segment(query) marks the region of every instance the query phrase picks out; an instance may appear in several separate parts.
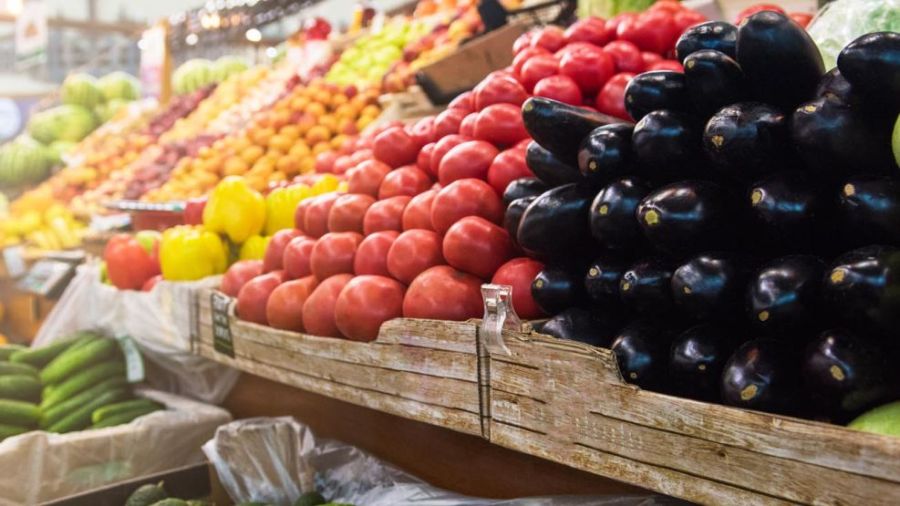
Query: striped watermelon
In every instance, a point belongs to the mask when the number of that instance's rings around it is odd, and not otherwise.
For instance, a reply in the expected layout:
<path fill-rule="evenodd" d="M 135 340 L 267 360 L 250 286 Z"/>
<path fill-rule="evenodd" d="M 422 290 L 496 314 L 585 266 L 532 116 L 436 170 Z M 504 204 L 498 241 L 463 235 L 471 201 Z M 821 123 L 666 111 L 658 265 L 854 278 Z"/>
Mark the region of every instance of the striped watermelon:
<path fill-rule="evenodd" d="M 105 97 L 98 87 L 95 79 L 88 74 L 80 73 L 76 73 L 68 76 L 63 83 L 60 91 L 62 104 L 65 104 L 82 106 L 91 109 L 105 101 Z"/>

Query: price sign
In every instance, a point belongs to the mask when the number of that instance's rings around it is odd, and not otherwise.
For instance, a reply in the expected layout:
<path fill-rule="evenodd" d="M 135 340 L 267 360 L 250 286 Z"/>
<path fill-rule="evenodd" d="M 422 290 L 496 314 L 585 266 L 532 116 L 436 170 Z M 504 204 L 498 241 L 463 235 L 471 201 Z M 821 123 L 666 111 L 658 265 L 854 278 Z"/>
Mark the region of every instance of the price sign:
<path fill-rule="evenodd" d="M 230 322 L 229 309 L 232 299 L 229 297 L 217 292 L 213 292 L 210 297 L 211 298 L 212 318 L 212 325 L 214 341 L 214 349 L 219 352 L 233 358 L 235 356 L 234 351 Z"/>
<path fill-rule="evenodd" d="M 75 270 L 75 266 L 71 263 L 47 259 L 36 262 L 18 284 L 20 289 L 42 296 L 50 298 L 56 297 L 61 294 L 65 287 L 74 276 Z"/>

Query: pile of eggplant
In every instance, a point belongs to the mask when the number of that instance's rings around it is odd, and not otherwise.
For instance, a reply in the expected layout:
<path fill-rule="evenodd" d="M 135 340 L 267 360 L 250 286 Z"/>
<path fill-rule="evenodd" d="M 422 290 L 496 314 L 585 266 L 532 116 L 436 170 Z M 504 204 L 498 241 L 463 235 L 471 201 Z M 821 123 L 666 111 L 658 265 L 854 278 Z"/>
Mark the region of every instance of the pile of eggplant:
<path fill-rule="evenodd" d="M 842 50 L 837 67 L 826 73 L 820 54 L 806 32 L 784 15 L 766 11 L 753 15 L 740 26 L 714 21 L 686 30 L 675 49 L 685 72 L 653 71 L 636 76 L 625 90 L 626 109 L 637 123 L 633 124 L 536 96 L 523 105 L 523 120 L 533 139 L 526 160 L 535 177 L 514 181 L 503 196 L 508 206 L 505 225 L 525 253 L 546 263 L 531 286 L 534 300 L 551 317 L 539 329 L 546 334 L 614 349 L 624 379 L 645 388 L 695 399 L 843 424 L 870 407 L 900 398 L 900 172 L 891 152 L 891 130 L 900 108 L 900 33 L 875 33 L 861 37 Z"/>

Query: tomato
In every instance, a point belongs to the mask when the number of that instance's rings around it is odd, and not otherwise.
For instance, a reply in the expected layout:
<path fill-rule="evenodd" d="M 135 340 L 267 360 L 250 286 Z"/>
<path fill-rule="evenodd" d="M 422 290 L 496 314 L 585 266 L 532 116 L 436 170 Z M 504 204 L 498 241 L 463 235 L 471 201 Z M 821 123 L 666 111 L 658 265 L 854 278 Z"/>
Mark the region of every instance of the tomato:
<path fill-rule="evenodd" d="M 354 260 L 354 273 L 358 275 L 368 274 L 375 275 L 390 276 L 387 266 L 387 258 L 388 252 L 395 239 L 399 236 L 399 232 L 391 230 L 386 230 L 373 233 L 365 238 L 360 244 L 357 250 Z"/>
<path fill-rule="evenodd" d="M 286 279 L 295 279 L 311 275 L 310 260 L 313 248 L 317 240 L 307 236 L 300 236 L 294 238 L 285 246 L 282 261 Z"/>
<path fill-rule="evenodd" d="M 480 288 L 482 283 L 480 279 L 447 266 L 435 266 L 420 274 L 408 287 L 403 303 L 403 317 L 415 318 L 462 321 L 472 318 L 480 318 L 484 313 Z"/>
<path fill-rule="evenodd" d="M 328 222 L 328 228 L 330 232 L 362 232 L 363 218 L 368 208 L 374 203 L 376 199 L 370 195 L 362 194 L 346 194 L 336 199 L 329 213 Z"/>
<path fill-rule="evenodd" d="M 304 332 L 302 308 L 305 302 L 318 284 L 315 276 L 308 276 L 301 279 L 287 281 L 275 288 L 268 299 L 266 307 L 266 313 L 268 324 L 273 328 L 298 332 Z"/>
<path fill-rule="evenodd" d="M 262 274 L 262 270 L 263 264 L 261 260 L 243 260 L 235 263 L 228 268 L 222 279 L 220 287 L 220 291 L 231 297 L 236 297 L 243 285 L 252 279 Z"/>
<path fill-rule="evenodd" d="M 808 13 L 802 12 L 793 12 L 788 15 L 793 21 L 805 29 L 809 24 L 814 16 Z"/>
<path fill-rule="evenodd" d="M 486 178 L 488 167 L 499 152 L 491 143 L 479 140 L 473 140 L 461 144 L 454 147 L 441 159 L 438 172 L 439 176 L 439 182 L 444 186 L 454 181 L 467 178 Z"/>
<path fill-rule="evenodd" d="M 339 157 L 338 153 L 334 151 L 325 151 L 318 154 L 316 157 L 314 168 L 316 173 L 330 173 L 334 172 L 334 166 L 336 161 Z"/>
<path fill-rule="evenodd" d="M 595 95 L 602 87 L 617 71 L 612 57 L 598 48 L 593 49 L 585 49 L 569 52 L 562 56 L 559 68 L 562 75 L 570 77 L 578 86 L 583 95 Z"/>
<path fill-rule="evenodd" d="M 527 60 L 535 56 L 542 55 L 551 55 L 551 53 L 545 49 L 540 47 L 533 48 L 529 47 L 518 53 L 516 55 L 513 60 L 513 72 L 516 77 L 520 79 L 521 77 L 522 68 Z"/>
<path fill-rule="evenodd" d="M 401 127 L 392 127 L 377 135 L 375 138 L 373 146 L 373 154 L 375 158 L 393 168 L 414 163 L 421 145 L 414 139 Z"/>
<path fill-rule="evenodd" d="M 162 276 L 163 275 L 159 274 L 147 279 L 140 289 L 144 292 L 149 292 L 153 290 L 158 283 L 163 280 Z"/>
<path fill-rule="evenodd" d="M 351 274 L 338 274 L 320 282 L 306 300 L 302 309 L 302 318 L 305 331 L 310 334 L 329 337 L 342 337 L 335 321 L 335 306 L 340 293 L 353 277 Z"/>
<path fill-rule="evenodd" d="M 365 236 L 381 230 L 393 230 L 398 231 L 402 230 L 402 213 L 412 197 L 406 196 L 396 196 L 388 199 L 379 201 L 373 204 L 366 213 L 363 224 Z"/>
<path fill-rule="evenodd" d="M 500 153 L 495 157 L 488 170 L 487 181 L 491 185 L 498 195 L 502 195 L 509 184 L 513 180 L 525 177 L 534 177 L 533 172 L 527 167 L 524 150 L 513 147 Z"/>
<path fill-rule="evenodd" d="M 416 166 L 427 173 L 430 173 L 430 164 L 432 153 L 437 143 L 433 142 L 432 143 L 426 144 L 420 151 L 417 157 Z"/>
<path fill-rule="evenodd" d="M 501 74 L 496 72 L 489 75 L 478 84 L 473 90 L 475 110 L 480 111 L 486 107 L 494 104 L 505 103 L 520 106 L 528 97 L 528 93 L 516 79 L 506 74 Z"/>
<path fill-rule="evenodd" d="M 350 155 L 352 161 L 354 166 L 364 161 L 373 159 L 374 154 L 372 149 L 363 148 L 355 151 Z"/>
<path fill-rule="evenodd" d="M 582 96 L 581 91 L 576 82 L 570 77 L 563 75 L 554 75 L 541 80 L 534 86 L 534 95 L 548 98 L 572 105 L 582 105 Z"/>
<path fill-rule="evenodd" d="M 312 204 L 313 198 L 307 198 L 300 201 L 295 209 L 294 220 L 294 224 L 296 229 L 303 231 L 305 234 L 305 217 L 308 207 Z"/>
<path fill-rule="evenodd" d="M 386 321 L 401 317 L 405 289 L 403 285 L 388 277 L 372 275 L 356 276 L 344 286 L 337 299 L 334 309 L 334 319 L 339 331 L 347 338 L 356 341 L 370 342 L 376 339 L 381 325 Z"/>
<path fill-rule="evenodd" d="M 513 145 L 528 137 L 528 133 L 526 129 L 522 118 L 521 107 L 510 104 L 493 104 L 482 110 L 477 116 L 474 128 L 475 138 L 486 141 L 498 146 L 508 146 Z"/>
<path fill-rule="evenodd" d="M 301 231 L 294 229 L 285 229 L 277 232 L 272 236 L 267 245 L 263 260 L 263 272 L 269 272 L 283 269 L 283 259 L 284 251 L 288 243 L 295 238 L 303 236 Z"/>
<path fill-rule="evenodd" d="M 459 132 L 460 125 L 462 121 L 468 113 L 462 109 L 448 109 L 438 114 L 434 123 L 435 137 L 435 142 L 449 135 L 456 134 Z"/>
<path fill-rule="evenodd" d="M 477 118 L 477 113 L 474 112 L 467 115 L 460 124 L 459 135 L 470 138 L 474 136 L 474 125 Z"/>
<path fill-rule="evenodd" d="M 531 294 L 531 285 L 538 273 L 542 271 L 545 266 L 540 262 L 529 258 L 519 257 L 508 261 L 499 268 L 491 279 L 492 284 L 512 286 L 512 304 L 515 311 L 520 318 L 527 319 L 535 319 L 546 316 L 534 300 Z"/>
<path fill-rule="evenodd" d="M 366 194 L 374 197 L 377 195 L 380 185 L 387 174 L 392 170 L 390 166 L 382 162 L 375 160 L 368 160 L 361 163 L 352 169 L 347 174 L 348 188 L 348 193 L 361 194 Z"/>
<path fill-rule="evenodd" d="M 439 169 L 440 163 L 444 156 L 453 148 L 468 141 L 472 140 L 471 137 L 460 135 L 449 135 L 437 141 L 431 155 L 429 171 L 428 171 L 432 176 L 437 177 L 439 173 Z M 472 114 L 477 116 L 477 112 Z"/>
<path fill-rule="evenodd" d="M 159 232 L 144 231 L 138 233 L 139 237 L 123 233 L 117 234 L 110 238 L 103 251 L 103 257 L 107 267 L 107 272 L 110 282 L 116 287 L 122 290 L 140 290 L 149 279 L 160 274 L 160 265 L 158 256 L 159 244 Z"/>
<path fill-rule="evenodd" d="M 656 53 L 652 52 L 645 51 L 640 53 L 645 67 L 646 68 L 655 63 L 663 60 L 662 56 Z"/>
<path fill-rule="evenodd" d="M 468 216 L 456 222 L 447 232 L 444 238 L 442 252 L 448 264 L 464 272 L 470 273 L 483 279 L 490 279 L 497 269 L 511 257 L 513 250 L 513 244 L 508 233 L 504 228 L 477 216 Z"/>
<path fill-rule="evenodd" d="M 676 0 L 658 0 L 650 6 L 647 10 L 650 11 L 657 11 L 661 10 L 669 12 L 673 14 L 685 10 L 681 3 Z"/>
<path fill-rule="evenodd" d="M 435 116 L 425 116 L 409 126 L 406 130 L 417 146 L 422 146 L 435 140 L 435 128 L 434 126 Z"/>
<path fill-rule="evenodd" d="M 630 42 L 621 40 L 608 43 L 602 50 L 613 58 L 615 64 L 618 72 L 626 72 L 639 73 L 643 71 L 644 65 L 640 50 L 637 46 Z"/>
<path fill-rule="evenodd" d="M 606 21 L 605 28 L 609 37 L 611 42 L 615 42 L 615 38 L 618 30 L 618 26 L 623 22 L 637 17 L 637 14 L 630 12 L 624 12 L 626 13 L 621 13 Z"/>
<path fill-rule="evenodd" d="M 361 234 L 352 232 L 327 233 L 318 240 L 312 250 L 310 261 L 310 266 L 312 273 L 317 279 L 322 280 L 337 274 L 353 272 L 354 258 L 357 249 L 363 238 Z"/>
<path fill-rule="evenodd" d="M 522 65 L 520 79 L 526 90 L 533 90 L 535 85 L 542 79 L 548 77 L 556 75 L 559 70 L 559 60 L 556 56 L 547 54 L 534 56 L 529 59 Z"/>
<path fill-rule="evenodd" d="M 403 230 L 420 229 L 433 230 L 433 226 L 431 222 L 431 209 L 437 190 L 432 189 L 415 196 L 410 201 L 403 212 L 401 220 Z"/>
<path fill-rule="evenodd" d="M 338 174 L 343 174 L 350 170 L 355 164 L 351 156 L 347 155 L 343 155 L 335 159 L 335 160 L 331 168 L 330 172 Z"/>
<path fill-rule="evenodd" d="M 332 206 L 340 195 L 337 193 L 327 193 L 309 199 L 311 202 L 306 208 L 304 215 L 304 223 L 303 230 L 308 236 L 316 238 L 320 237 L 328 232 L 328 217 Z"/>
<path fill-rule="evenodd" d="M 596 99 L 596 108 L 599 112 L 620 118 L 629 120 L 631 119 L 624 107 L 624 101 L 625 89 L 630 81 L 636 76 L 632 73 L 619 73 L 612 77 L 601 90 Z"/>
<path fill-rule="evenodd" d="M 238 318 L 248 321 L 265 325 L 268 323 L 266 311 L 267 302 L 269 297 L 276 287 L 284 281 L 283 274 L 280 270 L 263 274 L 252 279 L 243 285 L 238 294 L 236 308 Z"/>
<path fill-rule="evenodd" d="M 500 198 L 490 185 L 480 179 L 463 179 L 454 182 L 440 190 L 436 196 L 432 205 L 431 219 L 436 232 L 443 234 L 457 221 L 467 216 L 481 216 L 496 224 L 501 223 L 504 215 L 504 207 Z"/>
<path fill-rule="evenodd" d="M 599 18 L 591 17 L 578 20 L 567 28 L 564 33 L 567 43 L 580 42 L 587 42 L 599 46 L 603 46 L 611 40 L 611 34 L 608 33 L 605 27 L 605 21 Z"/>
<path fill-rule="evenodd" d="M 513 45 L 513 54 L 517 54 L 526 49 L 527 48 L 531 47 L 531 40 L 533 36 L 532 32 L 528 32 L 523 34 L 516 38 Z"/>
<path fill-rule="evenodd" d="M 432 181 L 428 174 L 414 165 L 410 165 L 396 169 L 385 176 L 379 189 L 378 195 L 378 199 L 381 200 L 400 195 L 415 196 L 427 190 L 432 185 Z"/>
<path fill-rule="evenodd" d="M 553 25 L 549 25 L 540 29 L 532 35 L 530 43 L 531 47 L 542 47 L 551 52 L 555 52 L 564 46 L 566 42 L 563 29 Z"/>
<path fill-rule="evenodd" d="M 433 231 L 420 229 L 412 229 L 404 232 L 395 240 L 388 253 L 387 260 L 387 267 L 392 277 L 406 284 L 410 283 L 420 273 L 435 265 L 441 265 L 445 263 L 442 253 L 442 240 L 440 235 Z"/>
<path fill-rule="evenodd" d="M 786 13 L 779 5 L 764 3 L 753 5 L 741 11 L 737 16 L 734 23 L 735 25 L 739 25 L 747 18 L 759 12 L 766 11 L 774 11 L 786 15 Z"/>
<path fill-rule="evenodd" d="M 447 106 L 448 109 L 458 109 L 463 111 L 467 114 L 472 112 L 475 110 L 473 93 L 470 91 L 466 91 L 454 98 Z"/>
<path fill-rule="evenodd" d="M 662 70 L 669 70 L 681 73 L 685 72 L 680 62 L 673 60 L 662 60 L 652 64 L 648 66 L 647 71 Z"/>
<path fill-rule="evenodd" d="M 674 14 L 674 21 L 676 26 L 676 30 L 680 36 L 686 29 L 697 24 L 704 23 L 707 19 L 702 13 L 689 9 L 682 9 Z"/>

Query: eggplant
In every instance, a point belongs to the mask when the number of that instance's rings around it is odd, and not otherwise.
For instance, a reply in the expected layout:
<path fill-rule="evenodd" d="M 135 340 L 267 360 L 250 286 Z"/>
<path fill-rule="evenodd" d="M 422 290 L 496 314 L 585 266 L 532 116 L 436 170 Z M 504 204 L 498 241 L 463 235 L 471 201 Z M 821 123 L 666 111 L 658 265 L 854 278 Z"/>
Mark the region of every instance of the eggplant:
<path fill-rule="evenodd" d="M 655 179 L 667 181 L 684 177 L 687 170 L 693 165 L 697 158 L 702 133 L 689 115 L 669 110 L 656 110 L 643 117 L 635 126 L 632 138 L 633 149 L 641 166 L 640 171 Z"/>
<path fill-rule="evenodd" d="M 824 332 L 808 345 L 801 359 L 801 379 L 804 390 L 818 416 L 830 418 L 842 424 L 849 421 L 864 411 L 893 399 L 891 395 L 896 395 L 896 377 L 893 371 L 895 357 L 891 349 L 882 342 L 842 329 L 833 329 Z"/>
<path fill-rule="evenodd" d="M 622 274 L 619 284 L 619 295 L 623 303 L 636 314 L 647 315 L 668 316 L 672 314 L 674 306 L 670 287 L 674 269 L 666 262 L 655 257 L 637 262 Z"/>
<path fill-rule="evenodd" d="M 896 342 L 900 342 L 897 336 L 900 329 L 900 250 L 894 247 L 874 245 L 854 250 L 841 256 L 833 263 L 824 280 L 823 295 L 829 311 L 844 325 L 862 332 L 882 335 Z"/>
<path fill-rule="evenodd" d="M 736 59 L 743 70 L 751 95 L 754 99 L 789 111 L 813 97 L 818 81 L 825 72 L 824 65 L 819 49 L 806 31 L 784 14 L 772 11 L 763 11 L 752 15 L 744 21 L 737 31 Z"/>
<path fill-rule="evenodd" d="M 613 341 L 610 349 L 615 353 L 620 371 L 626 382 L 634 384 L 646 389 L 657 390 L 663 385 L 667 375 L 667 368 L 668 354 L 672 338 L 668 332 L 663 331 L 660 327 L 643 322 L 634 322 L 619 332 Z"/>
<path fill-rule="evenodd" d="M 556 265 L 547 265 L 534 279 L 531 286 L 531 294 L 536 304 L 547 314 L 556 314 L 568 308 L 581 305 L 585 298 L 581 276 L 568 266 Z"/>
<path fill-rule="evenodd" d="M 900 110 L 900 33 L 892 32 L 876 32 L 863 35 L 850 43 L 838 54 L 837 65 L 841 73 L 866 99 L 879 106 L 890 108 L 895 116 Z"/>
<path fill-rule="evenodd" d="M 522 116 L 525 127 L 530 135 L 536 142 L 556 156 L 559 160 L 573 165 L 577 164 L 577 156 L 580 143 L 595 128 L 605 125 L 624 122 L 617 118 L 543 97 L 532 97 L 525 101 L 522 107 Z"/>
<path fill-rule="evenodd" d="M 722 372 L 728 360 L 742 341 L 740 334 L 730 328 L 708 323 L 692 327 L 677 336 L 672 343 L 669 358 L 669 374 L 677 394 L 694 399 L 713 402 L 718 401 Z"/>
<path fill-rule="evenodd" d="M 725 365 L 721 381 L 721 394 L 724 404 L 750 409 L 778 413 L 789 412 L 789 406 L 796 401 L 799 381 L 796 364 L 797 354 L 788 343 L 770 338 L 759 338 L 745 343 L 738 348 Z"/>
<path fill-rule="evenodd" d="M 514 180 L 510 182 L 503 194 L 502 198 L 504 205 L 508 206 L 512 202 L 520 198 L 533 196 L 536 197 L 550 189 L 548 185 L 539 179 L 534 177 L 527 177 Z"/>
<path fill-rule="evenodd" d="M 625 108 L 629 115 L 637 121 L 653 111 L 662 109 L 685 112 L 691 112 L 685 84 L 685 74 L 668 70 L 646 72 L 639 74 L 630 81 L 626 87 L 624 96 Z"/>
<path fill-rule="evenodd" d="M 504 219 L 504 227 L 510 235 L 514 242 L 517 237 L 517 233 L 519 225 L 527 207 L 538 197 L 535 196 L 527 196 L 515 200 L 509 204 L 505 212 Z"/>
<path fill-rule="evenodd" d="M 676 307 L 680 312 L 693 319 L 698 320 L 733 321 L 743 315 L 745 290 L 751 274 L 750 261 L 742 255 L 719 252 L 712 252 L 697 255 L 678 267 L 673 274 L 671 284 L 672 297 Z"/>
<path fill-rule="evenodd" d="M 599 245 L 607 249 L 622 251 L 633 251 L 643 243 L 642 231 L 635 217 L 635 211 L 640 203 L 650 192 L 650 187 L 635 178 L 624 178 L 613 182 L 603 188 L 594 199 L 591 205 L 589 217 L 590 230 L 592 235 Z"/>
<path fill-rule="evenodd" d="M 538 179 L 550 187 L 556 187 L 566 184 L 579 182 L 583 180 L 583 177 L 575 166 L 564 162 L 560 160 L 549 151 L 542 147 L 537 142 L 531 141 L 526 150 L 526 164 Z"/>
<path fill-rule="evenodd" d="M 680 256 L 711 249 L 729 249 L 734 240 L 735 214 L 727 191 L 719 185 L 708 181 L 690 180 L 667 185 L 647 195 L 637 207 L 636 216 L 645 236 L 652 245 L 665 252 Z"/>
<path fill-rule="evenodd" d="M 859 104 L 859 97 L 847 79 L 842 75 L 837 67 L 834 67 L 821 78 L 816 88 L 814 96 L 818 98 L 832 96 L 837 98 L 845 103 L 855 106 Z"/>
<path fill-rule="evenodd" d="M 825 270 L 824 262 L 820 258 L 810 255 L 789 255 L 772 261 L 766 264 L 758 271 L 749 284 L 747 292 L 748 308 L 751 320 L 761 329 L 771 334 L 797 335 L 807 329 L 822 323 L 824 316 L 820 310 L 821 279 Z"/>
<path fill-rule="evenodd" d="M 788 128 L 786 115 L 778 109 L 758 102 L 742 102 L 723 107 L 708 120 L 703 133 L 703 147 L 706 154 L 718 170 L 737 181 L 748 183 L 764 175 L 781 170 L 788 162 L 790 132 Z"/>
<path fill-rule="evenodd" d="M 842 101 L 836 96 L 828 95 L 803 104 L 794 111 L 791 120 L 791 137 L 797 151 L 807 166 L 808 170 L 818 178 L 836 179 L 856 174 L 889 174 L 897 169 L 891 149 L 891 132 L 890 123 Z"/>
<path fill-rule="evenodd" d="M 574 184 L 568 184 L 549 190 L 537 198 L 529 205 L 521 219 L 517 234 L 517 242 L 531 257 L 546 259 L 570 257 L 573 252 L 584 251 L 590 244 L 591 238 L 588 232 L 588 216 L 593 193 L 585 186 Z"/>
<path fill-rule="evenodd" d="M 578 156 L 578 167 L 581 173 L 587 181 L 600 185 L 605 184 L 614 179 L 628 174 L 632 169 L 633 160 L 631 142 L 633 126 L 628 124 L 616 124 L 599 127 L 594 130 L 582 141 Z"/>
<path fill-rule="evenodd" d="M 546 322 L 542 328 L 542 333 L 562 339 L 575 341 L 599 347 L 609 347 L 618 328 L 599 318 L 586 309 L 576 307 L 566 309 Z"/>
<path fill-rule="evenodd" d="M 846 180 L 842 186 L 837 204 L 841 227 L 838 235 L 849 240 L 853 247 L 869 244 L 887 244 L 900 247 L 900 181 L 889 177 L 869 176 L 860 176 Z"/>
<path fill-rule="evenodd" d="M 589 265 L 584 278 L 584 285 L 587 295 L 593 306 L 606 312 L 611 308 L 617 309 L 621 302 L 619 297 L 620 281 L 623 275 L 630 266 L 628 262 L 615 256 L 607 255 L 596 259 Z"/>
<path fill-rule="evenodd" d="M 774 174 L 752 185 L 747 198 L 754 231 L 752 239 L 763 251 L 779 253 L 812 251 L 823 226 L 831 226 L 831 221 L 826 219 L 830 215 L 829 202 L 822 190 L 808 175 L 796 171 Z"/>
<path fill-rule="evenodd" d="M 722 52 L 710 49 L 695 51 L 684 60 L 684 68 L 685 84 L 688 98 L 697 112 L 705 117 L 710 116 L 723 107 L 745 100 L 747 95 L 743 72 L 737 62 L 731 57 Z"/>
<path fill-rule="evenodd" d="M 721 21 L 710 21 L 689 27 L 678 39 L 675 46 L 676 57 L 680 62 L 684 63 L 687 57 L 695 52 L 707 49 L 715 50 L 723 53 L 731 58 L 736 58 L 736 47 L 738 32 L 737 27 L 733 24 Z"/>

